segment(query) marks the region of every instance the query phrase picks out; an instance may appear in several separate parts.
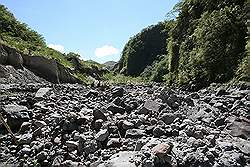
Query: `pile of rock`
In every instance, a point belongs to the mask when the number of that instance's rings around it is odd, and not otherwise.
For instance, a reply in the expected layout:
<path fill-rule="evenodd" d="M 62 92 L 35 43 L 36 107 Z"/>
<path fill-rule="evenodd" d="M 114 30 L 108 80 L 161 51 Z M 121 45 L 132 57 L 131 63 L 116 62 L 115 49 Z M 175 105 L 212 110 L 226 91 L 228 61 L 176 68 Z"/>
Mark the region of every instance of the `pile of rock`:
<path fill-rule="evenodd" d="M 190 166 L 224 166 L 250 166 L 250 115 L 249 111 L 250 103 L 249 87 L 245 84 L 230 86 L 213 85 L 197 92 L 189 92 L 182 90 L 165 88 L 157 85 L 151 86 L 138 86 L 108 87 L 104 90 L 86 88 L 80 85 L 69 85 L 28 85 L 22 86 L 12 85 L 1 87 L 1 112 L 18 140 L 17 146 L 2 124 L 0 124 L 0 165 L 29 166 L 39 165 L 44 166 L 80 166 L 103 167 L 107 166 L 118 167 L 133 167 L 140 166 L 144 167 L 177 166 L 183 167 Z"/>

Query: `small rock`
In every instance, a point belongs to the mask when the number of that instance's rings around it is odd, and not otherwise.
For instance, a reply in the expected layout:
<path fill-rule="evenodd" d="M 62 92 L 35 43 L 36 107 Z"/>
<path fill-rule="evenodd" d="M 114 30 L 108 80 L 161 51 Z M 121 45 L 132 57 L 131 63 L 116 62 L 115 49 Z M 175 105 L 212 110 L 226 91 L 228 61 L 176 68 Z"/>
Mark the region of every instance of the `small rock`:
<path fill-rule="evenodd" d="M 20 150 L 21 154 L 22 155 L 27 154 L 25 155 L 29 155 L 31 151 L 31 149 L 26 147 Z"/>
<path fill-rule="evenodd" d="M 54 140 L 54 143 L 58 144 L 61 143 L 61 139 L 58 137 L 57 136 Z"/>
<path fill-rule="evenodd" d="M 118 87 L 114 89 L 113 88 L 112 95 L 113 98 L 119 97 L 123 97 L 125 91 L 122 87 Z"/>
<path fill-rule="evenodd" d="M 190 94 L 189 97 L 191 97 L 193 99 L 199 99 L 200 98 L 199 94 L 195 92 L 195 93 Z"/>
<path fill-rule="evenodd" d="M 225 118 L 219 118 L 215 120 L 215 125 L 217 126 L 221 126 L 225 124 Z"/>
<path fill-rule="evenodd" d="M 216 96 L 218 96 L 227 95 L 228 93 L 225 89 L 221 88 L 216 92 Z"/>
<path fill-rule="evenodd" d="M 52 167 L 60 167 L 64 159 L 64 156 L 62 155 L 58 155 L 60 156 L 56 156 L 53 160 L 52 165 Z"/>
<path fill-rule="evenodd" d="M 160 143 L 162 144 L 159 144 L 156 146 L 152 148 L 152 153 L 157 156 L 161 158 L 168 154 L 172 151 L 173 145 L 169 143 L 170 144 L 164 143 Z"/>
<path fill-rule="evenodd" d="M 106 166 L 115 167 L 136 167 L 137 165 L 132 161 L 130 160 L 134 159 L 135 161 L 135 157 L 136 157 L 134 152 L 130 151 L 122 151 L 110 157 L 110 160 L 104 163 L 97 166 L 98 167 L 108 167 Z M 141 161 L 141 159 L 138 160 Z"/>
<path fill-rule="evenodd" d="M 36 157 L 38 161 L 42 161 L 46 160 L 48 155 L 45 151 L 40 151 L 42 152 L 38 153 Z"/>
<path fill-rule="evenodd" d="M 29 133 L 27 134 L 22 135 L 18 141 L 19 144 L 30 144 L 32 140 L 32 134 Z"/>
<path fill-rule="evenodd" d="M 157 128 L 156 126 L 153 130 L 153 135 L 156 137 L 160 137 L 165 134 L 165 132 L 162 128 L 157 126 Z"/>
<path fill-rule="evenodd" d="M 195 137 L 197 139 L 203 139 L 204 136 L 203 135 L 202 131 L 195 131 L 193 135 L 193 137 Z"/>
<path fill-rule="evenodd" d="M 112 112 L 114 114 L 119 113 L 120 114 L 124 114 L 125 113 L 125 109 L 122 107 L 118 106 L 114 104 L 112 104 L 108 106 L 107 109 L 108 110 Z"/>
<path fill-rule="evenodd" d="M 146 136 L 145 131 L 140 129 L 128 129 L 126 132 L 126 137 L 129 138 L 139 138 L 145 136 Z"/>
<path fill-rule="evenodd" d="M 88 98 L 92 96 L 98 96 L 99 94 L 99 92 L 95 90 L 90 90 L 86 95 L 87 99 Z"/>
<path fill-rule="evenodd" d="M 43 131 L 42 132 L 42 128 L 38 128 L 34 130 L 33 135 L 35 137 L 42 135 Z"/>
<path fill-rule="evenodd" d="M 122 102 L 122 99 L 120 97 L 116 97 L 112 102 L 114 104 L 118 106 L 120 106 Z"/>
<path fill-rule="evenodd" d="M 87 140 L 84 145 L 83 149 L 86 155 L 88 155 L 92 153 L 93 153 L 98 149 L 97 144 L 96 142 L 91 140 Z"/>
<path fill-rule="evenodd" d="M 53 143 L 51 142 L 46 142 L 44 145 L 44 146 L 46 149 L 50 149 L 53 145 Z"/>
<path fill-rule="evenodd" d="M 177 116 L 171 113 L 164 113 L 161 118 L 162 121 L 167 125 L 172 124 L 170 123 L 174 123 L 173 122 L 177 117 Z"/>
<path fill-rule="evenodd" d="M 41 99 L 52 89 L 50 88 L 41 88 L 36 92 L 35 97 L 37 99 Z"/>
<path fill-rule="evenodd" d="M 94 122 L 94 126 L 95 130 L 98 130 L 96 131 L 100 130 L 103 125 L 103 122 L 105 122 L 101 119 L 99 119 Z"/>
<path fill-rule="evenodd" d="M 107 144 L 107 146 L 108 148 L 113 147 L 121 147 L 122 143 L 121 144 L 120 139 L 116 138 L 113 138 L 109 139 L 109 140 Z"/>
<path fill-rule="evenodd" d="M 107 121 L 107 117 L 105 116 L 103 112 L 98 109 L 94 109 L 93 111 L 93 115 L 95 120 L 102 119 L 103 121 Z"/>
<path fill-rule="evenodd" d="M 83 167 L 83 164 L 79 162 L 74 162 L 71 160 L 67 160 L 63 162 L 62 162 L 60 166 L 65 167 Z"/>
<path fill-rule="evenodd" d="M 172 136 L 179 136 L 179 131 L 177 129 L 173 129 L 172 132 Z"/>
<path fill-rule="evenodd" d="M 36 121 L 35 120 L 34 125 L 39 128 L 42 127 L 47 126 L 47 124 L 43 121 Z"/>
<path fill-rule="evenodd" d="M 216 140 L 215 135 L 211 135 L 213 134 L 206 136 L 206 138 L 210 143 L 211 146 L 215 146 L 216 142 Z"/>
<path fill-rule="evenodd" d="M 72 141 L 66 141 L 66 143 L 65 143 L 68 148 L 69 151 L 72 151 L 77 149 L 78 147 L 78 142 Z"/>
<path fill-rule="evenodd" d="M 123 121 L 122 125 L 123 129 L 127 130 L 128 129 L 132 129 L 134 126 L 134 124 L 130 122 L 125 120 L 126 121 Z"/>
<path fill-rule="evenodd" d="M 23 133 L 29 130 L 31 126 L 31 123 L 27 122 L 23 122 L 20 128 L 19 132 L 22 133 Z"/>
<path fill-rule="evenodd" d="M 102 129 L 104 130 L 101 130 L 97 133 L 95 137 L 97 141 L 101 141 L 101 142 L 106 140 L 108 138 L 109 134 L 108 130 L 106 129 Z"/>

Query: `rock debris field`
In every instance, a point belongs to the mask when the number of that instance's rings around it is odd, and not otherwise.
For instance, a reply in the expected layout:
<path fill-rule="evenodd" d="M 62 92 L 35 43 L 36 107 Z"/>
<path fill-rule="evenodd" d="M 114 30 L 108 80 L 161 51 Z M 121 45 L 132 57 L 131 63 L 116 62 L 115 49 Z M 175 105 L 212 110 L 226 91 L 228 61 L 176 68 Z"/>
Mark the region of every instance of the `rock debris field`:
<path fill-rule="evenodd" d="M 49 84 L 45 85 L 39 84 L 13 85 L 0 85 L 0 112 L 14 134 L 15 138 L 12 137 L 5 127 L 2 120 L 0 124 L 0 166 L 27 166 L 100 167 L 185 167 L 193 166 L 198 167 L 237 167 L 250 165 L 250 99 L 249 88 L 248 84 L 226 85 L 211 84 L 208 88 L 202 89 L 196 92 L 192 92 L 179 89 L 170 89 L 159 85 L 143 86 L 130 85 L 89 88 L 76 84 L 55 85 Z"/>

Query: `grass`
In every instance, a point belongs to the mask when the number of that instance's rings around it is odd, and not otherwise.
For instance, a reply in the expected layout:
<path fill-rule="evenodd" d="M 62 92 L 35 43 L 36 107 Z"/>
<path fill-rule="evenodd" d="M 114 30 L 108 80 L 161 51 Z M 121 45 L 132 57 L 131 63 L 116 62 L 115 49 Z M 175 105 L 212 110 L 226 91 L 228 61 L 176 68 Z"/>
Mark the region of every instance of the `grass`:
<path fill-rule="evenodd" d="M 74 77 L 75 77 L 81 81 L 82 82 L 86 84 L 87 85 L 91 85 L 94 81 L 89 77 L 84 74 L 80 73 L 74 73 Z"/>
<path fill-rule="evenodd" d="M 51 59 L 55 59 L 56 60 L 61 64 L 68 68 L 72 68 L 73 66 L 71 62 L 69 62 L 63 54 L 53 49 L 49 48 L 46 46 L 36 46 L 31 44 L 26 41 L 22 40 L 18 37 L 4 36 L 2 41 L 1 39 L 0 42 L 0 43 L 16 49 L 20 52 L 27 55 L 32 56 L 30 55 L 41 56 Z"/>

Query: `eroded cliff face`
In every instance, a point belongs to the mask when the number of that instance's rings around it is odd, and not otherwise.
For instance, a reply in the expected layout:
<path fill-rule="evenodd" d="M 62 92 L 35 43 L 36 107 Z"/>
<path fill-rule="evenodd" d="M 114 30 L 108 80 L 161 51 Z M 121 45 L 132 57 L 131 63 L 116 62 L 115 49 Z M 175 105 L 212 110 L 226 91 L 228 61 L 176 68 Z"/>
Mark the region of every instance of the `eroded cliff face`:
<path fill-rule="evenodd" d="M 55 60 L 46 58 L 41 56 L 34 56 L 26 55 L 22 54 L 15 49 L 2 44 L 0 44 L 0 64 L 4 65 L 8 65 L 12 66 L 16 69 L 27 69 L 40 77 L 41 77 L 52 83 L 78 83 L 79 81 L 72 75 L 72 71 L 69 69 L 60 64 Z M 9 71 L 13 72 L 16 70 L 11 70 Z M 5 75 L 3 76 L 7 76 L 9 75 Z"/>

